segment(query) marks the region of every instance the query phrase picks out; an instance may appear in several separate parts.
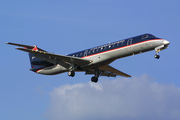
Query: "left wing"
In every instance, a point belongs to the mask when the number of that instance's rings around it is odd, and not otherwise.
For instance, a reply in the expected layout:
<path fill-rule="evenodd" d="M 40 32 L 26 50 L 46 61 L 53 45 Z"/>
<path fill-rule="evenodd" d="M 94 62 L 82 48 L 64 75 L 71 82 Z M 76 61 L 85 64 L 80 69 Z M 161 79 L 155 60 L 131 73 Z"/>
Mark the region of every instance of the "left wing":
<path fill-rule="evenodd" d="M 5 43 L 8 44 L 18 46 L 23 48 L 16 48 L 16 49 L 31 53 L 36 54 L 34 55 L 38 55 L 36 56 L 41 58 L 39 59 L 47 59 L 45 60 L 50 59 L 47 61 L 51 62 L 53 60 L 61 60 L 67 62 L 71 64 L 75 64 L 81 66 L 90 64 L 92 61 L 93 60 L 89 60 L 76 57 L 68 56 L 60 55 L 46 52 L 46 51 L 42 49 L 37 47 L 38 46 L 32 46 L 20 44 L 8 42 L 9 43 Z M 55 63 L 53 62 L 52 62 L 53 64 Z"/>
<path fill-rule="evenodd" d="M 37 51 L 29 49 L 21 48 L 16 48 L 16 49 L 31 53 L 36 54 L 34 55 L 38 54 L 36 55 L 41 55 L 55 58 L 61 60 L 65 61 L 66 62 L 75 64 L 81 66 L 90 64 L 92 61 L 90 60 L 79 58 L 77 57 L 67 56 L 55 54 L 42 51 Z"/>

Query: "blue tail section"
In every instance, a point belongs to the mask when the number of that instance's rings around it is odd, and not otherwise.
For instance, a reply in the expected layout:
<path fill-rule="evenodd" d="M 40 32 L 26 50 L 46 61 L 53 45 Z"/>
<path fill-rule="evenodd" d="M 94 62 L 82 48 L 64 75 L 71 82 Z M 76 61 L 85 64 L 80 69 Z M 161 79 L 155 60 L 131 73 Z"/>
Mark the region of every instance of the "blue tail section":
<path fill-rule="evenodd" d="M 45 61 L 39 58 L 35 57 L 36 56 L 32 53 L 29 53 L 30 62 L 31 66 L 31 70 L 35 72 L 36 72 L 41 69 L 54 65 L 54 64 L 51 63 L 47 61 Z"/>

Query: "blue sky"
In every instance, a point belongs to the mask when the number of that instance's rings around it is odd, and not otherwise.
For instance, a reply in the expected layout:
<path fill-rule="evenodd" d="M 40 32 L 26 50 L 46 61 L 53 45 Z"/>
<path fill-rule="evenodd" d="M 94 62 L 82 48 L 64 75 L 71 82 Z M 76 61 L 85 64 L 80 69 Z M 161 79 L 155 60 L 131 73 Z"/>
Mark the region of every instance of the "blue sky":
<path fill-rule="evenodd" d="M 1 97 L 0 108 L 0 119 L 7 120 L 17 119 L 22 120 L 29 120 L 36 119 L 40 120 L 73 119 L 81 120 L 98 119 L 116 120 L 121 119 L 127 120 L 142 119 L 179 119 L 180 108 L 179 104 L 180 96 L 180 82 L 179 76 L 180 66 L 178 62 L 180 58 L 179 45 L 180 17 L 179 13 L 180 9 L 179 5 L 180 1 L 176 0 L 92 0 L 87 1 L 83 0 L 73 1 L 74 0 L 62 1 L 35 0 L 27 1 L 20 0 L 14 1 L 11 0 L 7 1 L 0 1 L 0 43 L 1 47 L 0 92 Z M 117 60 L 110 65 L 134 77 L 128 79 L 120 77 L 112 78 L 100 77 L 98 85 L 90 82 L 91 76 L 85 76 L 84 73 L 77 73 L 74 78 L 68 77 L 66 73 L 53 76 L 47 76 L 36 74 L 30 71 L 30 66 L 28 54 L 14 49 L 15 47 L 3 43 L 12 42 L 30 45 L 35 45 L 50 52 L 64 55 L 103 44 L 139 35 L 146 33 L 150 33 L 156 36 L 170 41 L 170 45 L 168 49 L 160 52 L 161 58 L 158 60 L 154 58 L 155 51 L 149 52 Z"/>

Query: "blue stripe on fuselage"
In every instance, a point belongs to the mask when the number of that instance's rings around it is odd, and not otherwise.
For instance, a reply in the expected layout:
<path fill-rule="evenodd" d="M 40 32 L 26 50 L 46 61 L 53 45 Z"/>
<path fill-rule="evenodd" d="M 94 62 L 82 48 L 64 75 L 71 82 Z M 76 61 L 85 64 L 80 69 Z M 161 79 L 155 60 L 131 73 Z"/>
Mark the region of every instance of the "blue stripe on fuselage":
<path fill-rule="evenodd" d="M 106 44 L 92 48 L 81 51 L 75 53 L 69 54 L 66 56 L 81 57 L 86 57 L 91 56 L 97 54 L 103 53 L 108 51 L 121 48 L 131 45 L 147 41 L 155 39 L 161 39 L 159 38 L 158 38 L 150 34 L 145 34 L 141 35 L 134 37 L 118 41 Z"/>

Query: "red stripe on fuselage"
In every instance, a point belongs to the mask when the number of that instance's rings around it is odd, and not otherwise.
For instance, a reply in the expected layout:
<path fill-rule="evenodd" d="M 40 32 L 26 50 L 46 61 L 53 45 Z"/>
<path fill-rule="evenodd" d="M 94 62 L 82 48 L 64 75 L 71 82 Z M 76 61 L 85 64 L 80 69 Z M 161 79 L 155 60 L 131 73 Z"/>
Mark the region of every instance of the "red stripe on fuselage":
<path fill-rule="evenodd" d="M 141 42 L 136 43 L 129 45 L 117 48 L 116 48 L 109 50 L 101 52 L 94 54 L 83 57 L 80 58 L 84 58 L 97 55 L 99 54 L 106 53 L 112 51 L 113 51 L 124 48 L 135 45 L 147 42 L 152 41 L 163 40 L 165 39 L 152 39 L 154 40 L 149 40 Z M 54 65 L 46 67 L 45 67 L 38 70 L 35 72 L 37 73 L 41 70 L 42 70 L 49 67 L 56 66 Z M 57 64 L 56 63 L 56 65 L 57 65 Z"/>
<path fill-rule="evenodd" d="M 120 49 L 131 46 L 143 43 L 151 41 L 161 40 L 165 40 L 163 39 L 152 39 L 154 40 L 149 40 L 141 42 L 136 43 L 129 45 L 117 48 L 116 48 L 109 50 L 105 51 L 94 54 L 82 57 L 80 58 L 84 58 L 97 55 L 100 54 L 105 53 L 119 49 Z"/>

